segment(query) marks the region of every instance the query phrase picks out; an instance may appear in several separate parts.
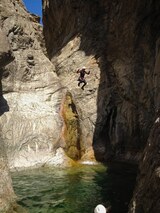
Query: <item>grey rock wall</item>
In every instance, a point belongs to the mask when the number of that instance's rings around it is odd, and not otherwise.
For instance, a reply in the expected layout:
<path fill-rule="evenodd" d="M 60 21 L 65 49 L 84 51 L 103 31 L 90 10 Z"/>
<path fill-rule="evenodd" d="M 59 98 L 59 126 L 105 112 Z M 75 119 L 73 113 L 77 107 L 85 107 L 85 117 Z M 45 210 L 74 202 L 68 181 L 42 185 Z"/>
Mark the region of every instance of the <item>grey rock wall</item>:
<path fill-rule="evenodd" d="M 55 70 L 63 85 L 67 87 L 71 92 L 76 101 L 81 113 L 81 126 L 83 136 L 86 146 L 91 146 L 93 141 L 94 152 L 97 159 L 101 161 L 111 161 L 109 160 L 128 161 L 134 163 L 139 161 L 147 140 L 157 105 L 154 99 L 155 90 L 159 90 L 154 84 L 154 79 L 153 74 L 156 51 L 155 43 L 157 34 L 158 24 L 156 20 L 158 13 L 159 3 L 149 2 L 144 1 L 140 3 L 136 1 L 91 1 L 77 0 L 79 1 L 64 0 L 60 3 L 56 1 L 43 0 L 43 7 L 44 35 L 49 58 L 55 66 Z M 75 70 L 83 65 L 87 67 L 87 70 L 91 70 L 90 76 L 87 76 L 88 84 L 84 91 L 77 87 Z M 90 143 L 84 139 L 89 138 Z"/>
<path fill-rule="evenodd" d="M 150 136 L 148 140 L 148 143 L 145 149 L 142 161 L 140 164 L 140 171 L 137 179 L 137 183 L 136 187 L 134 191 L 133 197 L 130 204 L 130 211 L 128 212 L 135 213 L 143 212 L 148 213 L 152 212 L 159 213 L 160 203 L 160 160 L 159 156 L 160 152 L 160 140 L 159 136 L 160 130 L 160 117 L 158 116 L 152 129 Z"/>
<path fill-rule="evenodd" d="M 15 197 L 12 186 L 11 178 L 9 172 L 5 146 L 4 141 L 3 141 L 1 136 L 2 132 L 1 131 L 1 126 L 0 128 L 0 212 L 6 213 L 9 209 L 11 209 L 12 204 L 15 202 Z M 7 37 L 0 27 L 0 68 L 4 65 L 7 64 L 13 60 L 13 59 L 9 45 L 9 42 L 7 41 Z M 2 99 L 2 94 L 0 94 L 0 99 Z"/>
<path fill-rule="evenodd" d="M 43 16 L 44 28 L 43 28 L 46 45 L 49 58 L 55 66 L 55 70 L 63 85 L 73 96 L 77 111 L 80 118 L 81 138 L 84 154 L 81 158 L 85 160 L 94 159 L 94 155 L 92 145 L 93 135 L 95 128 L 97 116 L 97 103 L 98 87 L 100 79 L 100 69 L 95 56 L 96 52 L 94 48 L 100 44 L 92 41 L 101 40 L 102 34 L 98 39 L 98 30 L 100 26 L 101 14 L 96 23 L 92 20 L 95 20 L 99 13 L 99 4 L 95 4 L 95 1 L 62 1 L 61 4 L 57 1 L 43 1 Z M 86 75 L 87 84 L 84 90 L 77 86 L 78 82 L 77 80 L 79 76 L 76 72 L 78 68 L 81 68 L 86 65 L 86 71 L 90 71 L 90 75 Z M 90 37 L 93 33 L 94 38 Z"/>
<path fill-rule="evenodd" d="M 130 208 L 130 212 L 159 212 L 159 157 L 158 150 L 159 142 L 158 135 L 159 129 L 158 125 L 159 119 L 151 131 L 155 118 L 156 110 L 160 108 L 159 68 L 159 43 L 160 3 L 157 1 L 120 1 L 116 0 L 108 1 L 101 1 L 65 0 L 59 1 L 43 0 L 43 9 L 44 33 L 47 51 L 50 59 L 55 66 L 55 70 L 61 81 L 76 99 L 76 109 L 79 109 L 81 121 L 82 137 L 86 146 L 93 146 L 95 156 L 97 160 L 104 162 L 127 162 L 135 164 L 140 162 L 140 169 L 137 181 L 137 185 Z M 81 91 L 76 84 L 75 70 L 83 65 L 92 70 L 85 91 Z M 90 144 L 86 139 L 89 135 Z"/>
<path fill-rule="evenodd" d="M 59 142 L 61 136 L 62 124 L 62 119 L 60 115 L 61 100 L 63 93 L 63 88 L 55 71 L 55 67 L 46 56 L 46 52 L 44 46 L 44 40 L 42 34 L 42 26 L 37 22 L 37 18 L 27 12 L 21 1 L 2 0 L 0 4 L 0 20 L 10 43 L 11 49 L 13 51 L 14 61 L 1 69 L 1 80 L 2 84 L 1 89 L 3 96 L 0 107 L 1 115 L 2 133 L 2 137 L 5 142 L 9 165 L 10 169 L 17 169 L 52 164 L 65 165 L 63 160 L 65 157 L 63 150 L 61 150 Z"/>
<path fill-rule="evenodd" d="M 158 49 L 159 49 L 158 44 L 159 46 L 159 39 L 157 39 L 156 46 L 157 51 L 155 65 L 154 73 L 155 79 L 154 77 L 154 82 L 156 86 L 155 98 L 155 102 L 157 105 L 157 109 L 153 125 L 151 129 L 149 138 L 148 139 L 147 144 L 144 150 L 143 154 L 142 159 L 139 166 L 139 171 L 137 179 L 137 183 L 134 192 L 132 200 L 131 200 L 129 212 L 132 213 L 136 213 L 143 212 L 148 213 L 153 212 L 158 213 L 160 208 L 160 109 L 158 108 L 160 103 L 159 96 L 159 91 L 158 94 L 159 89 L 159 85 L 158 83 L 160 75 L 159 66 L 160 68 L 160 55 Z"/>

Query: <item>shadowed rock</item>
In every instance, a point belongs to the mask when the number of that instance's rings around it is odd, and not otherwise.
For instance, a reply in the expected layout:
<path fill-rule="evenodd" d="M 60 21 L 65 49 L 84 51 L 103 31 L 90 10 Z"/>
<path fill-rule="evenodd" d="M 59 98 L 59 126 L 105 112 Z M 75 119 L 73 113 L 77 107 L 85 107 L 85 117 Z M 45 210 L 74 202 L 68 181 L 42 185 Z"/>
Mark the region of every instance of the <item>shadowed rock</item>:
<path fill-rule="evenodd" d="M 111 1 L 69 0 L 62 0 L 61 2 L 48 0 L 43 0 L 43 9 L 44 33 L 48 55 L 50 59 L 55 65 L 55 70 L 61 81 L 71 92 L 76 101 L 76 107 L 80 113 L 80 122 L 82 130 L 82 142 L 84 139 L 86 146 L 86 150 L 91 145 L 90 141 L 94 142 L 92 143 L 96 159 L 100 161 L 109 163 L 118 162 L 127 162 L 132 164 L 136 164 L 140 162 L 142 155 L 147 143 L 151 128 L 153 124 L 156 110 L 159 108 L 160 98 L 160 91 L 159 82 L 160 78 L 159 65 L 159 56 L 160 2 L 152 0 L 135 1 Z M 85 92 L 79 91 L 76 84 L 75 69 L 83 66 L 91 68 L 91 77 L 88 82 Z M 146 212 L 149 204 L 149 199 L 147 199 L 149 192 L 144 190 L 145 186 L 142 191 L 143 196 L 137 196 L 141 199 L 135 202 L 142 203 L 145 198 L 146 202 L 142 207 L 138 206 L 136 212 Z M 151 162 L 147 165 L 154 178 L 154 173 Z M 159 191 L 155 191 L 156 195 L 151 194 L 157 199 Z M 153 210 L 158 213 L 158 204 Z M 158 156 L 151 155 L 156 162 Z M 152 146 L 156 149 L 153 139 Z M 157 185 L 159 182 L 155 182 L 155 189 Z M 154 198 L 150 199 L 155 203 Z"/>
<path fill-rule="evenodd" d="M 0 39 L 1 37 L 0 42 L 0 67 L 3 67 L 12 61 L 13 61 L 14 57 L 10 48 L 8 40 L 7 41 L 5 33 L 1 30 L 1 29 L 0 27 Z"/>

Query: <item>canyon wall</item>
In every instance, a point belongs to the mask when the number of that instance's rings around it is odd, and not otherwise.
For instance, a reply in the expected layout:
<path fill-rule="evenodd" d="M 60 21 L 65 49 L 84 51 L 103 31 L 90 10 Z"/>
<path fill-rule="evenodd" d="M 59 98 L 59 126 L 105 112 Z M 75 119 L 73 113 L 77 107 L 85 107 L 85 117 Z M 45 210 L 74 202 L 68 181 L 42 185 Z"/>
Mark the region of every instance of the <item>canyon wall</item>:
<path fill-rule="evenodd" d="M 7 165 L 7 160 L 5 147 L 3 141 L 1 137 L 0 139 L 0 184 L 1 188 L 0 193 L 0 212 L 4 211 L 9 209 L 11 205 L 14 200 L 14 194 L 11 183 L 11 179 L 9 173 Z M 0 39 L 1 37 L 0 44 L 0 67 L 1 67 L 12 61 L 13 59 L 9 46 L 9 43 L 7 42 L 7 38 L 5 34 L 2 31 L 0 27 Z"/>
<path fill-rule="evenodd" d="M 44 33 L 48 55 L 55 67 L 55 71 L 64 87 L 66 88 L 66 92 L 70 92 L 74 101 L 79 119 L 79 124 L 81 131 L 80 141 L 81 157 L 84 160 L 94 159 L 92 147 L 93 135 L 95 127 L 97 115 L 97 103 L 98 87 L 100 79 L 100 69 L 97 63 L 97 59 L 95 57 L 95 52 L 92 46 L 92 40 L 90 40 L 90 36 L 92 33 L 92 24 L 95 24 L 94 28 L 98 30 L 97 26 L 100 20 L 95 23 L 93 21 L 91 16 L 90 18 L 90 8 L 88 7 L 88 3 L 77 1 L 61 1 L 63 2 L 55 1 L 43 1 L 43 11 Z M 90 75 L 87 75 L 86 78 L 87 84 L 83 90 L 77 85 L 78 81 L 77 80 L 79 76 L 76 72 L 78 68 L 83 68 L 81 67 L 86 66 L 86 72 L 90 71 Z M 90 1 L 90 5 L 95 17 L 99 14 L 95 4 Z M 86 23 L 87 25 L 89 18 L 91 25 L 89 28 L 90 32 L 84 27 Z M 84 29 L 84 36 L 81 32 L 83 27 Z M 96 31 L 95 38 L 95 40 L 99 31 Z M 94 45 L 98 45 L 100 44 L 95 42 Z M 86 48 L 87 52 L 83 49 Z M 100 45 L 98 48 L 101 49 Z"/>
<path fill-rule="evenodd" d="M 3 68 L 1 73 L 2 89 L 1 109 L 2 135 L 7 147 L 10 168 L 15 168 L 39 165 L 52 164 L 57 158 L 65 153 L 75 152 L 72 157 L 68 154 L 72 159 L 93 160 L 108 161 L 112 160 L 134 162 L 139 161 L 147 140 L 154 118 L 155 111 L 158 107 L 156 99 L 159 89 L 155 84 L 158 78 L 157 74 L 153 70 L 155 59 L 158 22 L 154 22 L 157 17 L 158 5 L 154 5 L 152 1 L 147 3 L 128 2 L 108 1 L 71 1 L 67 0 L 62 2 L 56 1 L 43 1 L 43 8 L 44 34 L 46 45 L 45 50 L 41 24 L 37 23 L 38 17 L 28 14 L 21 1 L 1 1 L 1 20 L 3 29 L 7 35 L 15 58 L 13 62 Z M 86 78 L 88 84 L 83 91 L 77 84 L 78 75 L 75 71 L 85 65 L 90 73 Z M 64 106 L 72 112 L 71 120 L 77 117 L 76 126 L 67 127 L 66 116 L 63 112 Z M 64 105 L 69 93 L 71 94 L 72 103 Z M 73 140 L 70 134 L 76 130 L 77 135 Z M 67 133 L 66 129 L 72 128 Z"/>
<path fill-rule="evenodd" d="M 157 117 L 151 131 L 150 136 L 148 140 L 148 143 L 144 151 L 143 157 L 139 167 L 139 171 L 140 170 L 138 175 L 136 188 L 135 188 L 132 200 L 131 201 L 129 211 L 131 213 L 137 213 L 142 212 L 149 213 L 151 212 L 158 213 L 160 208 L 160 156 L 160 113 L 158 113 Z"/>
<path fill-rule="evenodd" d="M 20 213 L 25 213 L 25 211 L 19 206 L 15 203 L 16 197 L 13 190 L 12 185 L 12 183 L 9 171 L 8 164 L 7 156 L 6 151 L 6 147 L 3 139 L 1 134 L 2 126 L 0 126 L 0 212 L 3 213 L 14 213 L 18 211 L 22 212 Z M 2 31 L 2 27 L 0 22 L 0 25 L 0 69 L 2 72 L 2 67 L 3 67 L 13 61 L 14 59 L 13 55 L 8 42 L 6 34 Z M 0 99 L 2 104 L 3 97 L 2 92 L 2 91 L 1 89 Z"/>
<path fill-rule="evenodd" d="M 158 101 L 155 97 L 156 92 L 158 95 L 159 86 L 154 84 L 158 76 L 154 71 L 155 58 L 156 54 L 156 42 L 158 38 L 158 34 L 157 30 L 159 26 L 158 21 L 157 23 L 159 3 L 155 4 L 154 1 L 144 1 L 140 3 L 136 1 L 120 1 L 85 1 L 81 0 L 75 1 L 70 0 L 56 1 L 45 0 L 43 3 L 43 10 L 44 32 L 47 50 L 50 59 L 55 66 L 55 71 L 61 80 L 62 84 L 67 87 L 73 96 L 81 114 L 82 138 L 92 140 L 96 158 L 101 161 L 112 160 L 135 162 L 139 161 L 147 140 L 154 119 L 155 111 L 158 107 Z M 74 70 L 85 65 L 91 72 L 90 76 L 87 76 L 88 84 L 84 91 L 77 87 L 77 76 Z"/>
<path fill-rule="evenodd" d="M 7 209 L 14 200 L 14 196 L 8 171 L 8 167 L 14 169 L 51 165 L 66 166 L 75 163 L 71 159 L 86 161 L 96 159 L 103 162 L 127 162 L 137 164 L 141 160 L 137 185 L 130 206 L 130 212 L 149 212 L 153 209 L 155 213 L 159 206 L 158 188 L 159 178 L 159 142 L 158 138 L 159 130 L 159 117 L 156 113 L 160 106 L 160 88 L 159 55 L 160 3 L 153 0 L 134 1 L 102 0 L 43 0 L 44 39 L 42 35 L 42 26 L 38 23 L 39 17 L 28 13 L 20 0 L 0 0 L 0 25 L 5 34 L 2 38 L 7 37 L 11 47 L 5 47 L 5 40 L 0 40 L 0 52 L 1 90 L 0 102 L 1 146 L 0 154 L 2 166 L 2 187 L 7 181 L 8 185 L 2 192 L 11 194 L 6 200 L 2 201 L 3 207 Z M 78 75 L 76 69 L 86 66 L 90 74 L 86 76 L 87 84 L 83 91 L 77 84 Z"/>
<path fill-rule="evenodd" d="M 10 169 L 16 169 L 41 166 L 53 164 L 56 165 L 65 166 L 69 161 L 62 148 L 66 146 L 61 138 L 62 132 L 63 120 L 60 114 L 61 102 L 63 98 L 63 87 L 55 71 L 55 67 L 46 56 L 46 51 L 44 45 L 44 40 L 42 34 L 42 27 L 38 22 L 39 18 L 37 16 L 29 14 L 23 5 L 21 0 L 16 1 L 8 0 L 2 0 L 0 4 L 0 21 L 4 32 L 7 35 L 14 58 L 12 62 L 1 69 L 1 91 L 0 110 L 1 118 L 0 122 L 2 127 L 1 135 L 6 147 L 7 156 Z"/>
<path fill-rule="evenodd" d="M 154 80 L 155 88 L 156 88 L 155 95 L 155 103 L 157 103 L 158 108 L 156 111 L 155 120 L 154 118 L 154 123 L 151 129 L 149 138 L 148 139 L 147 144 L 144 150 L 143 154 L 142 159 L 139 166 L 139 172 L 137 180 L 137 184 L 130 204 L 130 213 L 136 213 L 143 212 L 148 213 L 153 212 L 158 213 L 160 208 L 160 109 L 158 105 L 159 103 L 160 105 L 159 89 L 160 71 L 160 63 L 159 42 L 159 38 L 156 43 L 156 55 L 155 62 L 154 73 L 156 77 Z"/>
<path fill-rule="evenodd" d="M 159 66 L 159 56 L 160 2 L 152 0 L 135 1 L 122 1 L 114 0 L 110 1 L 86 0 L 65 0 L 59 1 L 43 0 L 43 10 L 44 34 L 48 56 L 55 66 L 55 71 L 61 80 L 62 84 L 66 86 L 74 98 L 76 107 L 80 115 L 80 124 L 82 132 L 82 141 L 88 145 L 88 139 L 93 142 L 94 154 L 97 160 L 108 163 L 119 162 L 124 162 L 136 164 L 140 162 L 140 170 L 137 181 L 137 186 L 135 190 L 133 199 L 130 206 L 130 212 L 158 212 L 159 208 L 159 164 L 159 141 L 158 136 L 159 130 L 156 112 L 160 106 L 160 98 L 159 94 L 160 90 L 159 81 L 160 77 Z M 77 87 L 77 78 L 75 70 L 85 65 L 91 73 L 87 78 L 88 84 L 84 91 Z M 157 121 L 155 127 L 152 125 Z"/>

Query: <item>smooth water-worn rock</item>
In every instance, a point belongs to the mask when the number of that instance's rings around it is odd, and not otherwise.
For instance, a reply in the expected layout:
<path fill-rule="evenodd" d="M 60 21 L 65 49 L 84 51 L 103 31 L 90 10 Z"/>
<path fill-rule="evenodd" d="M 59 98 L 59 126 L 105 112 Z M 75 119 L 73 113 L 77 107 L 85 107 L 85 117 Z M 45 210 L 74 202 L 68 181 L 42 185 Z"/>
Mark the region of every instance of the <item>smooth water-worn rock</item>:
<path fill-rule="evenodd" d="M 45 51 L 42 33 L 42 26 L 37 21 L 34 16 L 30 15 L 25 9 L 21 1 L 2 0 L 0 6 L 1 15 L 0 18 L 4 30 L 8 37 L 9 42 L 14 55 L 14 61 L 2 69 L 2 86 L 3 100 L 0 108 L 1 110 L 2 137 L 6 145 L 9 164 L 10 169 L 19 168 L 33 167 L 41 165 L 45 165 L 49 162 L 53 162 L 53 158 L 56 154 L 56 149 L 60 148 L 60 143 L 59 143 L 63 123 L 60 115 L 60 111 L 63 88 L 55 71 L 55 67 L 46 56 Z M 63 159 L 60 165 L 62 165 Z M 54 163 L 57 165 L 57 161 Z"/>
<path fill-rule="evenodd" d="M 9 172 L 8 163 L 6 153 L 5 145 L 3 140 L 1 136 L 2 132 L 1 131 L 1 126 L 0 128 L 0 212 L 5 213 L 5 212 L 9 212 L 11 213 L 13 212 L 13 208 L 12 204 L 15 203 L 15 195 L 13 191 L 11 178 Z M 7 37 L 3 31 L 1 29 L 1 25 L 0 28 L 0 70 L 1 72 L 2 66 L 3 66 L 9 63 L 13 60 L 13 58 Z M 0 97 L 0 104 L 2 104 L 3 96 L 1 90 Z"/>
<path fill-rule="evenodd" d="M 91 74 L 87 77 L 88 84 L 84 91 L 77 87 L 78 74 L 76 72 L 77 68 L 77 64 L 70 70 L 71 66 L 64 64 L 62 68 L 57 73 L 57 63 L 52 60 L 52 63 L 46 56 L 46 50 L 44 46 L 44 41 L 42 33 L 42 26 L 37 22 L 37 18 L 27 12 L 23 5 L 21 0 L 18 1 L 2 0 L 0 7 L 1 14 L 0 19 L 11 46 L 13 53 L 14 61 L 1 70 L 2 91 L 3 97 L 0 108 L 1 113 L 2 137 L 6 145 L 6 148 L 10 169 L 18 169 L 48 165 L 52 164 L 62 166 L 66 166 L 68 161 L 72 165 L 72 159 L 77 160 L 81 159 L 86 160 L 95 160 L 92 147 L 92 140 L 96 116 L 96 103 L 97 91 L 100 73 L 98 67 L 94 58 L 85 56 L 84 52 L 82 51 L 75 55 L 76 60 L 84 60 L 88 61 L 90 70 L 92 65 Z M 71 93 L 72 99 L 71 107 L 66 105 L 70 112 L 75 117 L 76 123 L 72 117 L 69 123 L 65 118 L 66 112 L 62 113 L 65 104 L 64 100 L 68 93 Z M 74 48 L 79 48 L 80 42 L 80 37 L 76 37 L 74 41 L 68 44 L 68 46 L 62 50 L 63 55 L 72 55 Z M 77 136 L 73 139 L 70 129 L 70 122 L 72 122 L 72 133 L 77 132 Z M 55 161 L 59 152 L 61 160 Z M 59 62 L 64 58 L 57 58 Z M 76 108 L 76 112 L 74 115 L 74 105 Z M 67 125 L 67 133 L 64 132 Z M 79 66 L 80 68 L 83 64 L 82 62 Z M 69 75 L 69 78 L 64 77 Z"/>

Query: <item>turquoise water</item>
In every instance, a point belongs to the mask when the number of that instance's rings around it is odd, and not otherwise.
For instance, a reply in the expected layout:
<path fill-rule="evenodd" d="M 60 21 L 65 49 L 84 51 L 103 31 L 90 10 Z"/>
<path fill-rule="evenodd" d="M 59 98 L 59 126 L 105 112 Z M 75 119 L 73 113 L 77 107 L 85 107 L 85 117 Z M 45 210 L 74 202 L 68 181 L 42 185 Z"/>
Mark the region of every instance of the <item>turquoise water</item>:
<path fill-rule="evenodd" d="M 121 177 L 116 174 L 108 174 L 103 166 L 82 166 L 64 169 L 37 169 L 32 171 L 18 172 L 12 174 L 14 189 L 18 197 L 18 203 L 27 209 L 31 213 L 93 213 L 95 205 L 101 203 L 107 206 L 109 202 L 112 206 L 112 212 L 117 213 L 123 213 L 127 212 L 128 199 L 130 198 L 131 190 L 132 190 L 131 183 L 127 184 L 126 180 L 123 174 Z"/>

